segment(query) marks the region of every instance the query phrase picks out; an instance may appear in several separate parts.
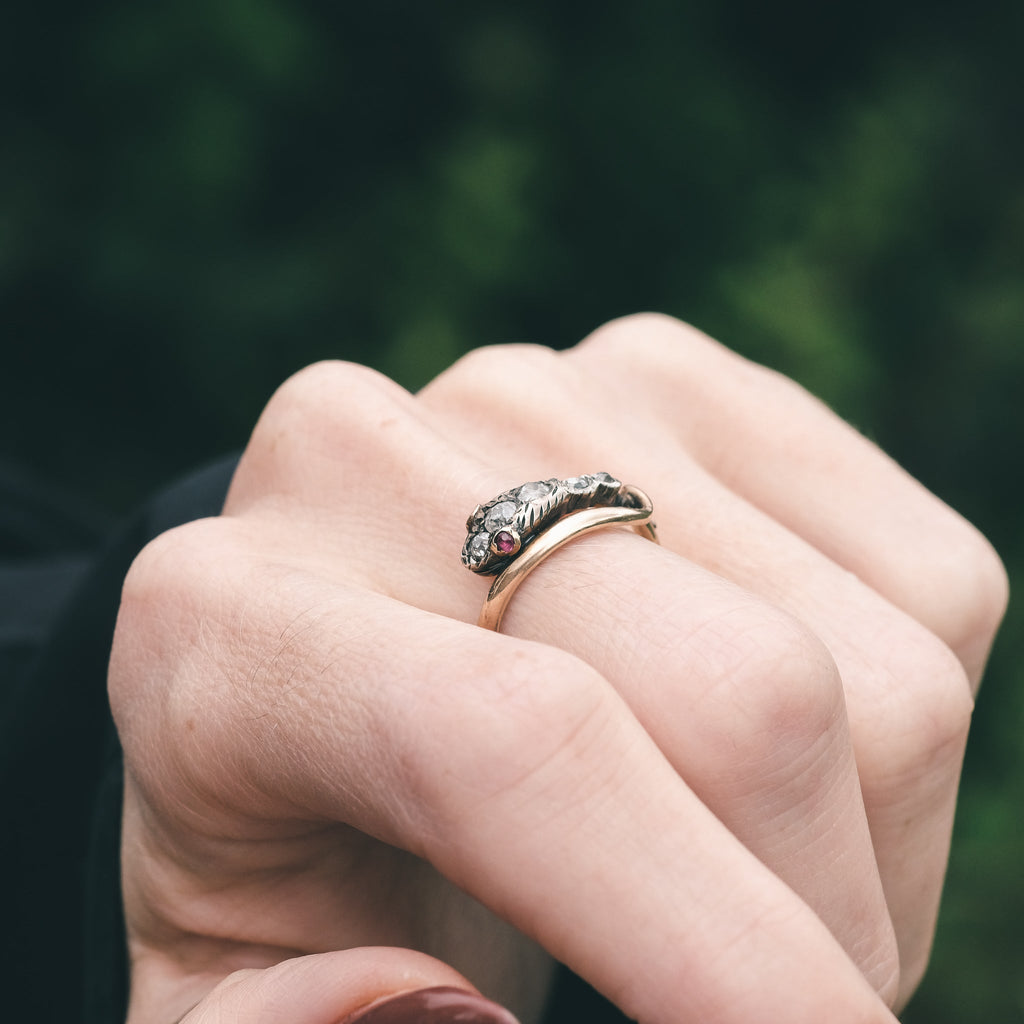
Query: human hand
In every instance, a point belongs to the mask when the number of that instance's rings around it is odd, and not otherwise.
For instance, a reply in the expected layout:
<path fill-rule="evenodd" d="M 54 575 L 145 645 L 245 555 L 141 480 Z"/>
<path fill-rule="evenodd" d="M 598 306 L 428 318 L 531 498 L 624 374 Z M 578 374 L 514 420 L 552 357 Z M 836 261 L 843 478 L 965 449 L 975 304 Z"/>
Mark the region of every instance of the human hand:
<path fill-rule="evenodd" d="M 371 371 L 341 364 L 312 367 L 284 385 L 266 411 L 242 460 L 222 518 L 189 525 L 156 540 L 128 577 L 111 665 L 111 698 L 126 753 L 125 903 L 133 965 L 131 1021 L 172 1021 L 202 999 L 189 1022 L 226 1016 L 329 1024 L 388 991 L 467 982 L 421 953 L 360 947 L 409 947 L 445 961 L 527 1020 L 537 1013 L 548 976 L 544 947 L 643 1022 L 889 1021 L 922 975 L 933 931 L 972 696 L 1006 598 L 1001 565 L 977 533 L 800 389 L 664 317 L 638 317 L 610 324 L 568 354 L 517 346 L 475 352 L 413 398 Z M 478 503 L 517 483 L 604 469 L 652 494 L 663 548 L 616 529 L 583 537 L 547 560 L 521 586 L 497 635 L 474 627 L 486 586 L 458 564 L 465 515 Z M 319 955 L 221 983 L 236 968 L 266 968 L 304 953 Z"/>

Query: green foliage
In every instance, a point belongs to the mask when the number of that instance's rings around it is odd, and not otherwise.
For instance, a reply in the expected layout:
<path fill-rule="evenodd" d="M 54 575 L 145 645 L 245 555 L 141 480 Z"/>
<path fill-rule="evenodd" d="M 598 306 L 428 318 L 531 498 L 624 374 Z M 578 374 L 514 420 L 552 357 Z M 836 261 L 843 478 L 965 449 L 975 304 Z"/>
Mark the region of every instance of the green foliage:
<path fill-rule="evenodd" d="M 747 354 L 789 372 L 858 424 L 991 535 L 1019 579 L 1024 298 L 1024 183 L 1018 66 L 1024 7 L 1009 0 L 974 6 L 906 0 L 881 4 L 589 4 L 585 18 L 552 3 L 421 4 L 389 0 L 371 6 L 298 0 L 185 0 L 162 6 L 114 0 L 41 7 L 18 0 L 0 10 L 0 286 L 4 355 L 0 381 L 0 457 L 25 459 L 115 512 L 194 462 L 240 445 L 269 393 L 284 376 L 315 358 L 342 357 L 374 364 L 414 389 L 469 347 L 515 339 L 567 346 L 609 317 L 647 307 L 687 318 Z M 1024 902 L 1022 630 L 1016 611 L 996 654 L 977 720 L 935 966 L 907 1021 L 1023 1021 Z"/>

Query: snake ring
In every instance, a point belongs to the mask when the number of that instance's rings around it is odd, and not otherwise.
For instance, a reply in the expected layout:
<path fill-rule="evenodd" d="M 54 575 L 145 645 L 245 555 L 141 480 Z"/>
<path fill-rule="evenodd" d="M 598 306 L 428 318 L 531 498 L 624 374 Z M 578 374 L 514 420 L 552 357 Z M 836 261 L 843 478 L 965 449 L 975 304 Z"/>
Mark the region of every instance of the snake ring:
<path fill-rule="evenodd" d="M 466 521 L 467 535 L 462 551 L 462 563 L 474 573 L 496 577 L 484 602 L 478 622 L 481 627 L 497 630 L 506 607 L 514 591 L 527 574 L 555 550 L 586 532 L 617 525 L 627 525 L 642 536 L 657 542 L 656 526 L 651 520 L 653 508 L 649 497 L 639 488 L 624 484 L 607 473 L 601 472 L 571 478 L 529 482 L 510 489 L 474 509 Z"/>

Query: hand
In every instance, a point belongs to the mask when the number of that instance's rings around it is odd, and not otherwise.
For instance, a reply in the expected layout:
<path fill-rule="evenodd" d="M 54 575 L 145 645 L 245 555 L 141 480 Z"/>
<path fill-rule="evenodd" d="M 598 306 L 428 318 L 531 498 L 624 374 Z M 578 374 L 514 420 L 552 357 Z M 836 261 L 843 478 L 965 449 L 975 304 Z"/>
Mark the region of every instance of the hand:
<path fill-rule="evenodd" d="M 1004 571 L 982 537 L 799 388 L 671 320 L 647 316 L 612 323 L 565 355 L 527 346 L 482 350 L 465 358 L 414 398 L 369 370 L 342 364 L 316 365 L 286 383 L 267 407 L 237 472 L 223 517 L 172 530 L 144 550 L 127 579 L 109 681 L 127 764 L 123 866 L 132 968 L 131 1021 L 148 1022 L 221 1019 L 223 1005 L 252 1021 L 334 1022 L 379 995 L 427 985 L 468 985 L 440 959 L 530 1021 L 544 998 L 550 955 L 561 959 L 642 1022 L 889 1021 L 921 978 L 931 944 L 973 694 L 1006 599 Z M 545 561 L 515 594 L 499 636 L 474 626 L 487 585 L 459 565 L 465 515 L 478 503 L 519 482 L 607 469 L 653 496 L 662 548 L 620 529 L 586 535 Z M 284 979 L 269 1000 L 261 978 Z"/>

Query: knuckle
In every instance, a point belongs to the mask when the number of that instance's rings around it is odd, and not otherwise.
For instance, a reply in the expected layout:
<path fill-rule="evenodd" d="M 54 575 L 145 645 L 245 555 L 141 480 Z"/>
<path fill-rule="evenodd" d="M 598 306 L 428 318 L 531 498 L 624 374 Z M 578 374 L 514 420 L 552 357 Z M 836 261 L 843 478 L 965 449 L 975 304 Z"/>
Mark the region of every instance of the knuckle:
<path fill-rule="evenodd" d="M 827 647 L 799 621 L 772 607 L 754 605 L 707 624 L 712 635 L 702 638 L 710 647 L 709 664 L 714 666 L 710 683 L 700 699 L 707 712 L 695 718 L 705 745 L 732 750 L 736 765 L 759 777 L 782 764 L 789 764 L 830 739 L 845 723 L 845 698 L 838 670 Z"/>
<path fill-rule="evenodd" d="M 409 396 L 406 391 L 376 371 L 361 365 L 339 361 L 324 361 L 304 368 L 285 381 L 272 396 L 257 427 L 256 438 L 273 443 L 291 440 L 305 446 L 321 440 L 333 445 L 340 431 L 346 435 L 363 425 L 376 424 L 379 416 L 394 415 L 395 405 L 407 403 Z"/>
<path fill-rule="evenodd" d="M 209 629 L 213 618 L 209 613 L 211 592 L 228 571 L 225 564 L 237 554 L 241 542 L 233 523 L 219 517 L 195 521 L 166 532 L 149 542 L 134 559 L 124 582 L 111 655 L 107 686 L 115 718 L 127 716 L 137 702 L 151 700 L 166 691 L 184 659 L 194 656 L 197 631 Z"/>
<path fill-rule="evenodd" d="M 576 346 L 576 350 L 584 354 L 625 360 L 627 365 L 632 365 L 639 359 L 648 361 L 663 373 L 666 365 L 673 365 L 680 354 L 692 355 L 703 350 L 710 352 L 724 351 L 720 345 L 697 328 L 677 318 L 657 312 L 642 312 L 621 317 L 610 321 L 595 330 Z"/>
<path fill-rule="evenodd" d="M 579 344 L 589 347 L 607 346 L 617 348 L 623 345 L 634 346 L 641 338 L 669 338 L 676 341 L 704 336 L 698 330 L 687 323 L 670 315 L 654 311 L 643 311 L 612 319 L 595 330 Z"/>
<path fill-rule="evenodd" d="M 126 576 L 122 594 L 122 604 L 169 604 L 175 599 L 192 593 L 195 584 L 204 580 L 212 565 L 227 558 L 237 549 L 238 531 L 232 522 L 220 516 L 193 521 L 166 531 L 148 542 L 136 556 Z"/>
<path fill-rule="evenodd" d="M 549 389 L 564 380 L 564 368 L 560 355 L 553 350 L 540 345 L 522 343 L 485 346 L 472 350 L 464 355 L 423 389 L 419 394 L 429 402 L 472 411 L 482 408 L 493 410 L 496 404 L 514 407 L 525 400 L 532 401 L 538 387 Z"/>
<path fill-rule="evenodd" d="M 135 557 L 126 575 L 122 588 L 119 617 L 123 619 L 130 615 L 133 619 L 152 619 L 154 626 L 161 621 L 159 610 L 168 604 L 179 588 L 179 577 L 185 564 L 181 556 L 185 543 L 185 538 L 194 531 L 196 524 L 191 523 L 165 532 L 148 542 Z"/>
<path fill-rule="evenodd" d="M 555 351 L 543 345 L 527 343 L 511 343 L 478 347 L 468 352 L 452 365 L 441 377 L 456 380 L 464 379 L 476 386 L 483 380 L 499 377 L 512 366 L 532 367 L 546 370 L 557 365 L 558 356 Z"/>
<path fill-rule="evenodd" d="M 236 513 L 270 496 L 308 495 L 316 480 L 338 477 L 343 474 L 363 478 L 383 458 L 390 458 L 412 428 L 411 397 L 405 390 L 371 368 L 339 361 L 327 361 L 308 366 L 285 381 L 272 396 L 258 422 L 235 475 L 228 501 L 228 509 Z M 325 477 L 317 474 L 320 465 L 329 470 Z"/>
<path fill-rule="evenodd" d="M 473 431 L 474 436 L 489 443 L 505 446 L 511 444 L 522 452 L 529 452 L 529 465 L 537 465 L 537 453 L 544 453 L 547 458 L 566 445 L 566 426 L 570 415 L 585 419 L 595 430 L 600 422 L 595 414 L 593 388 L 587 388 L 582 374 L 563 354 L 538 345 L 518 344 L 487 347 L 469 353 L 418 395 L 445 421 Z"/>
<path fill-rule="evenodd" d="M 947 641 L 953 649 L 964 654 L 965 661 L 981 658 L 991 642 L 1006 610 L 1009 596 L 1009 585 L 1006 569 L 989 542 L 974 527 L 962 522 L 958 541 L 944 545 L 945 556 L 932 554 L 932 572 L 938 572 L 933 590 L 944 607 L 935 614 L 934 630 Z"/>
<path fill-rule="evenodd" d="M 250 740 L 252 722 L 269 713 L 265 705 L 252 707 L 252 678 L 270 652 L 279 627 L 261 592 L 281 582 L 274 574 L 288 571 L 262 562 L 263 541 L 237 520 L 223 517 L 195 521 L 160 535 L 142 550 L 129 571 L 117 622 L 108 675 L 110 706 L 133 778 L 151 802 L 171 796 L 162 809 L 172 815 L 192 812 L 175 804 L 172 795 L 184 788 L 193 795 L 195 809 L 209 793 L 204 779 L 213 759 L 225 760 Z"/>
<path fill-rule="evenodd" d="M 663 314 L 641 313 L 612 321 L 598 329 L 576 347 L 578 357 L 593 366 L 599 375 L 644 390 L 646 404 L 663 416 L 668 415 L 675 423 L 683 410 L 712 416 L 721 405 L 723 389 L 742 386 L 753 392 L 763 389 L 763 368 L 732 351 L 694 326 Z"/>
<path fill-rule="evenodd" d="M 876 692 L 879 727 L 863 739 L 877 746 L 865 760 L 863 775 L 877 788 L 898 795 L 914 782 L 931 778 L 942 786 L 961 761 L 973 711 L 973 700 L 963 666 L 948 647 L 922 627 L 913 624 L 907 627 L 897 641 L 891 644 L 886 658 L 873 667 L 874 678 L 868 683 Z"/>

